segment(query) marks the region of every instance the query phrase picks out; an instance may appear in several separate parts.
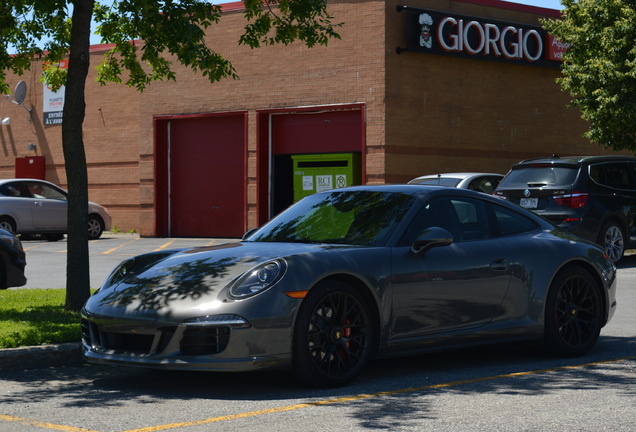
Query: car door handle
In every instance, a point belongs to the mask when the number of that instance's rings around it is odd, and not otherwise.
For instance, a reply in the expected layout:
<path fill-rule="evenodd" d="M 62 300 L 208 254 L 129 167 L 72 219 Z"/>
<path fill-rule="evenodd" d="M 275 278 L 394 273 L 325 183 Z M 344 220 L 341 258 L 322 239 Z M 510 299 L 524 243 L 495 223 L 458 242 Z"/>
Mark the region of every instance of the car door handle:
<path fill-rule="evenodd" d="M 491 262 L 490 266 L 493 270 L 498 271 L 504 271 L 508 269 L 509 265 L 509 264 L 508 260 L 504 259 L 500 259 L 492 262 Z"/>
<path fill-rule="evenodd" d="M 43 204 L 44 203 L 40 201 L 36 201 L 35 200 L 34 205 L 38 206 L 42 206 Z"/>

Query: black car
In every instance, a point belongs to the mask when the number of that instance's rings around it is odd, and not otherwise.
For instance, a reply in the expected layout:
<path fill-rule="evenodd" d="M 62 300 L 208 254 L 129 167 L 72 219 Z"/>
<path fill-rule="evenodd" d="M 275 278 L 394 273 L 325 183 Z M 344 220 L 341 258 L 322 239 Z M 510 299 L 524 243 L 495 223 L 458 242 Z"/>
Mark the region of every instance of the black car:
<path fill-rule="evenodd" d="M 314 386 L 338 387 L 352 380 L 370 358 L 402 355 L 488 343 L 519 341 L 541 346 L 551 355 L 581 356 L 593 347 L 603 326 L 611 319 L 616 307 L 616 268 L 598 245 L 579 239 L 526 210 L 487 194 L 455 188 L 413 185 L 377 185 L 337 189 L 313 194 L 297 202 L 260 229 L 248 233 L 241 242 L 150 253 L 128 259 L 115 269 L 82 310 L 82 337 L 84 356 L 89 362 L 167 369 L 242 371 L 273 368 L 290 368 L 301 382 Z"/>
<path fill-rule="evenodd" d="M 26 262 L 25 254 L 20 239 L 12 233 L 0 228 L 0 289 L 6 289 L 10 287 L 16 287 L 26 285 L 26 278 L 24 273 Z"/>
<path fill-rule="evenodd" d="M 583 238 L 597 243 L 603 247 L 610 258 L 615 262 L 621 259 L 626 249 L 633 247 L 636 240 L 636 227 L 634 220 L 636 213 L 636 158 L 628 156 L 575 156 L 563 157 L 553 156 L 549 158 L 526 160 L 514 165 L 495 191 L 495 195 L 508 200 L 532 211 L 550 220 L 563 229 Z"/>

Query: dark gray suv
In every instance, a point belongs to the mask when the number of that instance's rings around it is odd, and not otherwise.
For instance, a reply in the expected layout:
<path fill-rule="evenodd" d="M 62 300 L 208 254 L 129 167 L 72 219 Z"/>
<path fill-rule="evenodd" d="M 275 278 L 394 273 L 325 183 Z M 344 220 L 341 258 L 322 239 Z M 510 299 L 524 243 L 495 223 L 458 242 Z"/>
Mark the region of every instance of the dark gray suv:
<path fill-rule="evenodd" d="M 624 156 L 576 156 L 563 157 L 553 156 L 550 158 L 526 160 L 514 165 L 496 189 L 495 195 L 508 200 L 547 218 L 563 229 L 583 238 L 597 243 L 603 247 L 610 258 L 615 262 L 621 259 L 626 249 L 633 247 L 636 241 L 636 157 Z"/>

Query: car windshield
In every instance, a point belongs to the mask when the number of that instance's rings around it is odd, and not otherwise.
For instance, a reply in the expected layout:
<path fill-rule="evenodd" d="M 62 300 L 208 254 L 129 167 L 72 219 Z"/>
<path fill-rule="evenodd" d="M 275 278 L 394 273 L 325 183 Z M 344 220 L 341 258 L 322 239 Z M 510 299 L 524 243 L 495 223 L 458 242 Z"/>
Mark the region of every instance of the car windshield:
<path fill-rule="evenodd" d="M 454 178 L 430 178 L 428 179 L 422 179 L 417 181 L 416 184 L 429 185 L 435 185 L 451 187 L 456 187 L 462 179 Z"/>
<path fill-rule="evenodd" d="M 575 181 L 578 171 L 578 167 L 574 166 L 559 166 L 549 165 L 547 166 L 530 166 L 517 168 L 512 170 L 501 183 L 499 187 L 512 188 L 524 188 L 536 186 L 538 187 L 545 186 L 571 186 Z"/>
<path fill-rule="evenodd" d="M 326 194 L 315 194 L 305 198 L 286 210 L 248 238 L 248 241 L 263 242 L 283 242 L 345 244 L 372 246 L 383 246 L 415 200 L 411 195 L 399 193 L 372 191 L 351 190 L 353 191 L 336 191 Z"/>

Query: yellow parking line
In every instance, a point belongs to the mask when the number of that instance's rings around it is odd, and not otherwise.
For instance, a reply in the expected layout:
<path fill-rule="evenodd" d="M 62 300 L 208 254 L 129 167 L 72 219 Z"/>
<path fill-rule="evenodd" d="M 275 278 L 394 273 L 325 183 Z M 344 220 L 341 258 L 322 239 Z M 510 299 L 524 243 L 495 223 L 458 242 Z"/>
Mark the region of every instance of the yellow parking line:
<path fill-rule="evenodd" d="M 139 240 L 138 238 L 133 240 L 132 240 L 110 249 L 102 253 L 103 254 L 109 254 L 115 251 L 132 243 Z"/>
<path fill-rule="evenodd" d="M 88 429 L 68 426 L 60 425 L 49 423 L 36 421 L 13 416 L 3 415 L 0 414 L 0 421 L 12 422 L 21 424 L 45 429 L 56 430 L 66 432 L 98 432 L 96 431 L 92 431 Z"/>
<path fill-rule="evenodd" d="M 386 391 L 369 394 L 362 394 L 346 397 L 337 398 L 261 410 L 211 418 L 195 421 L 169 424 L 128 430 L 124 432 L 154 432 L 207 424 L 218 422 L 282 412 L 318 406 L 328 405 L 393 395 L 418 392 L 481 382 L 532 375 L 599 365 L 619 362 L 629 360 L 636 359 L 636 355 L 628 357 L 604 361 L 594 362 L 580 365 L 556 367 L 548 369 L 529 371 L 464 380 L 418 387 L 405 388 L 391 391 Z"/>
<path fill-rule="evenodd" d="M 631 360 L 636 360 L 636 355 L 620 358 L 569 366 L 563 366 L 552 368 L 506 374 L 455 381 L 444 383 L 379 392 L 368 394 L 361 394 L 350 396 L 303 403 L 229 415 L 209 418 L 200 420 L 145 427 L 136 429 L 131 429 L 123 432 L 155 432 L 214 423 L 224 421 L 239 419 L 320 406 L 330 405 L 407 393 L 414 393 L 483 382 L 541 374 L 608 364 Z M 82 428 L 53 424 L 0 414 L 0 421 L 20 423 L 41 428 L 66 432 L 98 432 Z"/>
<path fill-rule="evenodd" d="M 175 241 L 176 240 L 172 240 L 164 244 L 158 248 L 153 251 L 155 252 L 160 251 L 168 247 L 174 243 Z"/>

